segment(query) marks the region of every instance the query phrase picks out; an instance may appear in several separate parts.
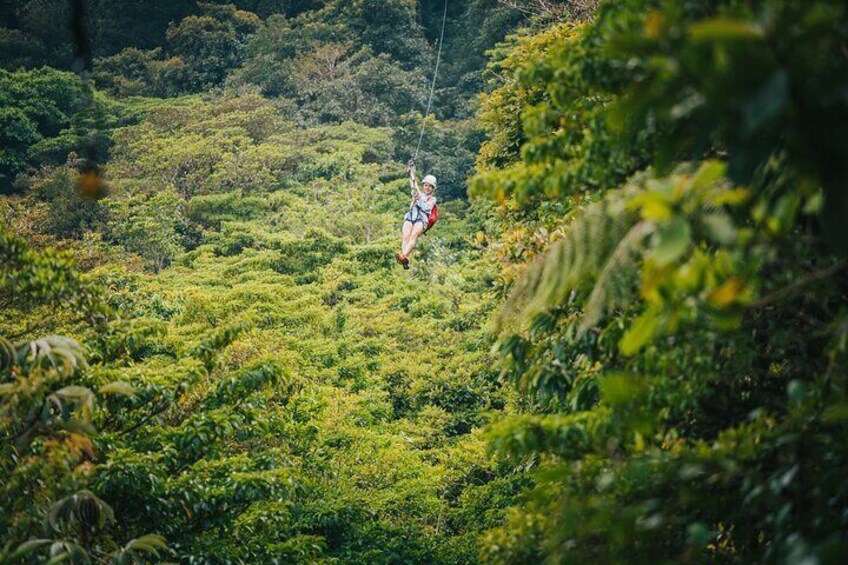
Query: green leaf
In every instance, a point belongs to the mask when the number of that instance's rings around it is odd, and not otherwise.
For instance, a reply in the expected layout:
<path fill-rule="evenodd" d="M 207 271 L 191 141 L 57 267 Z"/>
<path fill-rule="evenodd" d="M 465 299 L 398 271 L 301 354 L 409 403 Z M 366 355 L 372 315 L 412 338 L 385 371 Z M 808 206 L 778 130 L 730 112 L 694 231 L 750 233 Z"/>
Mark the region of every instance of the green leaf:
<path fill-rule="evenodd" d="M 802 403 L 806 395 L 806 386 L 801 380 L 794 379 L 787 384 L 787 395 L 790 405 L 796 406 Z"/>
<path fill-rule="evenodd" d="M 676 216 L 667 223 L 661 226 L 657 232 L 655 238 L 656 243 L 650 255 L 650 256 L 660 267 L 665 266 L 679 259 L 686 251 L 691 241 L 691 230 L 687 221 L 682 217 Z"/>
<path fill-rule="evenodd" d="M 71 497 L 65 497 L 52 505 L 48 513 L 47 520 L 50 527 L 57 531 L 61 528 L 61 523 L 72 507 Z"/>
<path fill-rule="evenodd" d="M 830 406 L 824 411 L 823 418 L 826 422 L 833 423 L 843 423 L 848 421 L 848 403 L 842 403 L 836 404 Z"/>
<path fill-rule="evenodd" d="M 92 394 L 91 390 L 86 387 L 70 385 L 72 386 L 67 386 L 55 391 L 55 394 L 61 398 L 66 399 L 84 400 L 90 397 Z"/>
<path fill-rule="evenodd" d="M 168 550 L 167 545 L 164 537 L 156 534 L 148 534 L 134 539 L 127 543 L 124 548 L 124 552 L 137 551 L 146 552 L 159 556 L 159 550 Z"/>
<path fill-rule="evenodd" d="M 638 318 L 633 322 L 619 342 L 619 350 L 626 356 L 630 356 L 636 353 L 652 339 L 656 332 L 659 319 L 658 312 L 653 308 L 647 310 Z"/>
<path fill-rule="evenodd" d="M 803 209 L 803 213 L 807 215 L 815 215 L 821 213 L 824 203 L 824 193 L 820 190 L 818 190 L 806 200 Z"/>
<path fill-rule="evenodd" d="M 701 522 L 695 522 L 690 524 L 687 528 L 688 542 L 699 548 L 705 547 L 709 541 L 710 535 L 706 525 Z"/>
<path fill-rule="evenodd" d="M 750 198 L 751 194 L 749 190 L 745 188 L 736 188 L 734 189 L 725 190 L 720 192 L 711 199 L 711 203 L 716 206 L 721 206 L 725 205 L 732 206 L 737 206 L 745 202 Z"/>
<path fill-rule="evenodd" d="M 730 245 L 735 242 L 737 234 L 736 228 L 730 218 L 724 214 L 709 214 L 702 217 L 702 222 L 709 236 L 718 243 L 725 245 Z"/>
<path fill-rule="evenodd" d="M 67 561 L 72 558 L 70 552 L 63 552 L 54 556 L 44 564 L 47 565 L 55 565 L 55 564 Z"/>
<path fill-rule="evenodd" d="M 711 186 L 726 176 L 727 165 L 723 162 L 715 160 L 709 160 L 704 162 L 693 176 L 691 181 L 693 189 L 702 189 Z"/>
<path fill-rule="evenodd" d="M 99 387 L 99 392 L 102 394 L 115 394 L 130 397 L 135 396 L 135 388 L 129 383 L 122 381 L 115 381 Z"/>
<path fill-rule="evenodd" d="M 689 28 L 690 35 L 693 40 L 697 42 L 720 41 L 747 40 L 757 40 L 763 38 L 763 31 L 758 27 L 748 22 L 724 17 L 720 17 L 702 21 L 691 25 Z"/>
<path fill-rule="evenodd" d="M 670 218 L 672 214 L 669 198 L 657 190 L 651 190 L 638 195 L 631 199 L 627 204 L 628 208 L 635 209 L 639 209 L 641 217 L 647 220 L 656 221 L 661 221 Z"/>
<path fill-rule="evenodd" d="M 10 556 L 9 561 L 12 562 L 26 556 L 35 551 L 52 543 L 55 540 L 49 539 L 33 539 L 25 542 L 18 546 L 14 553 Z"/>
<path fill-rule="evenodd" d="M 90 436 L 97 435 L 97 429 L 89 422 L 76 418 L 72 418 L 56 424 L 56 429 L 59 429 L 82 435 Z"/>
<path fill-rule="evenodd" d="M 647 389 L 647 384 L 644 379 L 634 375 L 619 373 L 605 374 L 599 381 L 600 390 L 604 403 L 612 406 L 616 406 L 631 402 L 642 394 Z"/>

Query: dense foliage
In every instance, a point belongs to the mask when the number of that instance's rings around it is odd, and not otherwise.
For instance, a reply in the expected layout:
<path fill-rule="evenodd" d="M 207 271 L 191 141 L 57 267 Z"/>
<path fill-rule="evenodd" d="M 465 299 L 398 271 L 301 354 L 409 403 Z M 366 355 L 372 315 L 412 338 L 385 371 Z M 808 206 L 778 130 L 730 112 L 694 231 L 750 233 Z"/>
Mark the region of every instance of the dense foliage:
<path fill-rule="evenodd" d="M 489 456 L 481 430 L 509 402 L 494 369 L 485 323 L 496 306 L 488 290 L 491 269 L 481 246 L 468 247 L 481 227 L 462 201 L 446 202 L 439 231 L 422 241 L 411 276 L 396 268 L 392 257 L 407 193 L 402 167 L 417 142 L 433 61 L 433 35 L 421 24 L 437 19 L 439 6 L 406 1 L 377 6 L 367 2 L 289 3 L 282 12 L 259 4 L 169 3 L 168 10 L 141 24 L 136 3 L 86 3 L 95 64 L 88 82 L 60 68 L 72 65 L 70 46 L 58 19 L 40 20 L 33 2 L 4 4 L 6 52 L 1 108 L 10 126 L 3 130 L 3 205 L 2 367 L 0 397 L 3 467 L 0 480 L 3 501 L 1 562 L 58 559 L 117 563 L 174 558 L 184 562 L 475 562 L 479 535 L 496 525 L 525 480 Z M 439 175 L 442 198 L 462 197 L 480 138 L 469 115 L 476 86 L 461 88 L 442 78 L 456 109 L 446 108 L 430 119 L 419 165 Z M 486 49 L 507 32 L 494 23 L 473 37 L 475 60 L 445 54 L 446 75 L 473 75 Z M 94 157 L 106 184 L 105 197 L 94 201 L 79 180 Z M 477 17 L 497 3 L 485 0 L 451 12 L 453 17 Z M 461 25 L 447 35 L 453 42 L 475 34 Z"/>
<path fill-rule="evenodd" d="M 848 14 L 842 2 L 770 0 L 473 0 L 450 3 L 433 113 L 424 117 L 444 5 L 443 0 L 82 2 L 94 68 L 81 73 L 66 22 L 74 3 L 16 0 L 0 5 L 0 503 L 0 562 L 367 563 L 801 562 L 837 563 L 848 548 L 846 349 L 848 334 L 845 198 Z M 422 123 L 427 123 L 417 169 L 437 175 L 442 219 L 419 243 L 409 272 L 395 264 L 400 218 L 409 202 L 404 167 L 416 148 Z"/>
<path fill-rule="evenodd" d="M 193 99 L 146 107 L 143 122 L 117 131 L 107 172 L 112 193 L 98 202 L 82 201 L 79 215 L 50 206 L 54 198 L 74 192 L 69 164 L 46 169 L 31 181 L 34 187 L 52 186 L 8 202 L 6 221 L 37 241 L 58 236 L 78 257 L 93 256 L 84 279 L 97 287 L 92 296 L 113 314 L 99 326 L 80 325 L 65 294 L 50 294 L 69 314 L 21 328 L 36 312 L 21 303 L 19 313 L 4 318 L 3 334 L 66 333 L 87 344 L 86 355 L 60 382 L 99 391 L 113 381 L 123 382 L 130 397 L 98 403 L 90 412 L 99 435 L 86 434 L 89 450 L 82 460 L 62 459 L 61 454 L 46 450 L 73 478 L 88 470 L 74 485 L 56 484 L 56 498 L 85 485 L 114 510 L 113 539 L 145 536 L 153 523 L 181 559 L 256 562 L 273 558 L 307 562 L 333 557 L 348 562 L 473 562 L 477 551 L 473 540 L 491 526 L 522 481 L 491 461 L 479 430 L 508 401 L 491 366 L 490 339 L 481 326 L 493 308 L 482 250 L 467 250 L 476 226 L 463 203 L 446 204 L 444 229 L 424 241 L 411 279 L 393 263 L 398 216 L 405 205 L 405 184 L 392 161 L 391 132 L 351 123 L 303 130 L 279 115 L 271 101 L 252 95 L 208 101 Z M 42 506 L 3 517 L 18 540 L 37 532 Z M 4 498 L 18 497 L 22 470 L 10 468 Z M 38 209 L 48 221 L 31 223 Z M 70 439 L 51 428 L 47 437 Z M 78 538 L 82 548 L 100 548 Z"/>
<path fill-rule="evenodd" d="M 505 77 L 485 99 L 481 116 L 490 134 L 479 156 L 475 190 L 500 202 L 501 237 L 490 244 L 502 264 L 500 282 L 509 293 L 501 318 L 500 351 L 504 376 L 525 394 L 525 414 L 501 421 L 493 430 L 493 446 L 504 458 L 537 464 L 537 485 L 502 527 L 489 534 L 485 556 L 493 562 L 584 561 L 838 562 L 848 546 L 845 520 L 848 496 L 842 480 L 848 468 L 845 446 L 846 303 L 843 217 L 845 213 L 844 138 L 846 58 L 834 55 L 845 44 L 848 15 L 840 2 L 621 2 L 604 6 L 591 24 L 560 23 L 518 42 L 492 65 Z"/>
<path fill-rule="evenodd" d="M 301 126 L 354 121 L 363 125 L 394 127 L 395 158 L 404 163 L 416 149 L 435 60 L 443 7 L 441 0 L 290 2 L 119 2 L 83 1 L 94 61 L 92 79 L 99 89 L 116 96 L 172 97 L 223 88 L 232 91 L 258 90 Z M 136 116 L 93 95 L 90 87 L 74 86 L 80 93 L 62 93 L 71 77 L 52 70 L 22 72 L 45 64 L 60 68 L 72 68 L 71 41 L 66 24 L 69 11 L 65 4 L 23 0 L 9 2 L 0 12 L 0 34 L 1 66 L 18 74 L 0 75 L 0 92 L 6 91 L 3 77 L 8 76 L 10 100 L 0 97 L 0 122 L 9 153 L 0 155 L 0 191 L 10 193 L 17 175 L 40 163 L 62 164 L 69 149 L 86 158 L 95 146 L 98 160 L 105 160 L 108 136 L 92 139 L 94 135 L 133 121 Z M 440 76 L 428 128 L 434 133 L 421 148 L 418 165 L 446 180 L 444 195 L 463 198 L 465 180 L 471 173 L 481 136 L 472 118 L 486 52 L 520 21 L 520 13 L 493 0 L 476 0 L 466 3 L 450 3 Z M 23 100 L 54 100 L 61 94 L 59 112 L 50 124 L 40 123 L 27 109 L 18 107 Z"/>

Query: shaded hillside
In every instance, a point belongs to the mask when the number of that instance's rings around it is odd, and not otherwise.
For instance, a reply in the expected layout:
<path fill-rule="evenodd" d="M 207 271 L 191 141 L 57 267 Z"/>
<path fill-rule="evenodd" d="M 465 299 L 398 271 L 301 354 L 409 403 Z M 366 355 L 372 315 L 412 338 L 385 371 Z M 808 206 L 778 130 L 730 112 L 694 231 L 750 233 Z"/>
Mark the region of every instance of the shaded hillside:
<path fill-rule="evenodd" d="M 98 204 L 104 215 L 97 234 L 72 245 L 78 254 L 95 259 L 87 277 L 116 315 L 109 338 L 55 316 L 41 321 L 39 332 L 71 333 L 88 345 L 92 367 L 79 376 L 93 390 L 118 379 L 137 391 L 131 401 L 107 402 L 93 417 L 101 434 L 93 445 L 102 463 L 93 477 L 93 487 L 119 517 L 109 535 L 121 540 L 149 532 L 153 523 L 181 559 L 257 562 L 273 558 L 296 561 L 471 563 L 476 560 L 476 537 L 494 525 L 521 481 L 490 461 L 479 431 L 508 403 L 488 352 L 492 343 L 483 329 L 495 305 L 489 290 L 489 264 L 474 244 L 478 225 L 461 202 L 444 205 L 442 223 L 423 240 L 412 271 L 402 271 L 394 262 L 400 216 L 408 196 L 401 165 L 391 161 L 390 132 L 349 124 L 304 130 L 276 117 L 269 103 L 256 97 L 171 104 L 147 111 L 144 122 L 118 131 L 108 174 L 114 192 Z M 50 494 L 52 486 L 24 486 L 7 494 L 33 501 Z M 35 508 L 24 504 L 3 517 L 13 532 Z M 38 203 L 19 200 L 5 218 L 13 224 L 27 210 Z M 20 319 L 11 312 L 3 320 L 3 334 L 18 332 Z M 44 184 L 63 182 L 62 167 L 42 173 Z"/>

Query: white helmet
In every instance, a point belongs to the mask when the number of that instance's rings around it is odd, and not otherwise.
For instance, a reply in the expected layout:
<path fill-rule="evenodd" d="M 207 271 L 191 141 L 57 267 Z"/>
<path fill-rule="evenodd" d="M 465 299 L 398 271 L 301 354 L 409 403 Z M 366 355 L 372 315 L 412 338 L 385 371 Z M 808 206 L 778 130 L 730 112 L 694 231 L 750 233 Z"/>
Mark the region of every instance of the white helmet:
<path fill-rule="evenodd" d="M 428 184 L 432 185 L 434 189 L 437 187 L 437 183 L 436 178 L 432 175 L 428 175 L 423 178 L 422 183 L 423 184 Z"/>

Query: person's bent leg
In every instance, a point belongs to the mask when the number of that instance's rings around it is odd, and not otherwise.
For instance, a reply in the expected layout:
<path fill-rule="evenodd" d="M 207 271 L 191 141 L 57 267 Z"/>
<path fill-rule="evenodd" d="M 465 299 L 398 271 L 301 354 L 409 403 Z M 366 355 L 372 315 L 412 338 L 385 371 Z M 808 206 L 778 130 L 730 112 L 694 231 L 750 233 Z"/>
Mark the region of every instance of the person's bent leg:
<path fill-rule="evenodd" d="M 410 221 L 406 220 L 403 224 L 402 229 L 402 252 L 406 247 L 413 230 L 413 225 Z"/>
<path fill-rule="evenodd" d="M 394 254 L 399 263 L 402 263 L 405 258 L 404 251 L 407 247 L 409 239 L 413 230 L 413 224 L 407 220 L 403 222 L 402 231 L 402 239 L 401 252 Z"/>
<path fill-rule="evenodd" d="M 407 242 L 402 251 L 403 255 L 407 258 L 411 254 L 416 244 L 418 237 L 424 232 L 425 228 L 424 223 L 417 222 L 413 225 L 412 230 Z"/>
<path fill-rule="evenodd" d="M 406 244 L 409 240 L 409 236 L 412 235 L 412 223 L 408 220 L 404 220 L 403 225 L 403 229 L 400 231 L 403 235 L 403 240 L 402 247 L 406 247 Z"/>

